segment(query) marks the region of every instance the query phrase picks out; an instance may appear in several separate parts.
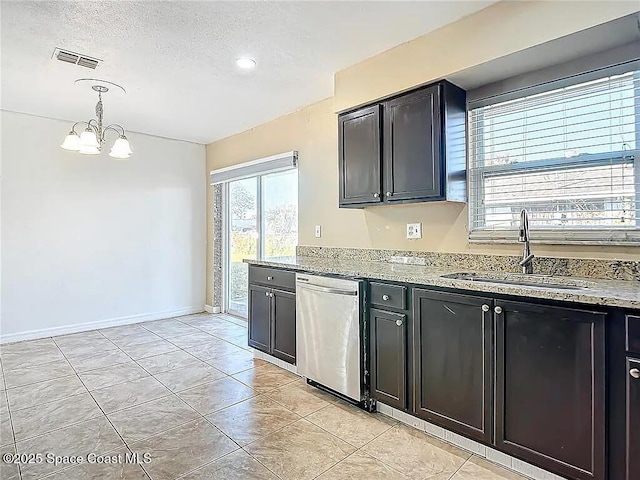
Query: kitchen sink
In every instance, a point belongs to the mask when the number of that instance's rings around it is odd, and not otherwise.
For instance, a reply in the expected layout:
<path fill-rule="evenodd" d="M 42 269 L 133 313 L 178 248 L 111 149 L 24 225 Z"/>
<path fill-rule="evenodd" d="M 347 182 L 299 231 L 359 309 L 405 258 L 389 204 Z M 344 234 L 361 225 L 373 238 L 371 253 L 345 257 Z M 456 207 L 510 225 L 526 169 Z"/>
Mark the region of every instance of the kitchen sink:
<path fill-rule="evenodd" d="M 589 282 L 583 282 L 572 280 L 566 280 L 558 281 L 551 276 L 541 275 L 502 274 L 487 274 L 465 273 L 453 273 L 440 276 L 443 278 L 468 281 L 508 285 L 531 287 L 566 290 L 584 290 L 589 288 Z"/>

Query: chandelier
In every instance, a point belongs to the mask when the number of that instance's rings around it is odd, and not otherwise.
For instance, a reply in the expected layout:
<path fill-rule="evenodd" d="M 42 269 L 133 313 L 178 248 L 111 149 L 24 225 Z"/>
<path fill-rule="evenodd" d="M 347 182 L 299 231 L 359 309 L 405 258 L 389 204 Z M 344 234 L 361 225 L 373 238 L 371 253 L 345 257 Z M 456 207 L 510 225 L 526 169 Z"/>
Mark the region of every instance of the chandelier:
<path fill-rule="evenodd" d="M 102 84 L 92 85 L 92 89 L 98 93 L 98 100 L 95 109 L 97 119 L 91 119 L 87 122 L 76 122 L 65 138 L 61 146 L 65 150 L 75 151 L 81 154 L 96 155 L 101 153 L 102 147 L 106 140 L 106 133 L 113 130 L 118 136 L 111 148 L 109 155 L 114 158 L 121 159 L 127 159 L 133 153 L 123 127 L 117 124 L 111 124 L 107 126 L 103 126 L 103 113 L 102 94 L 108 92 L 110 89 Z M 86 127 L 79 136 L 75 127 L 79 125 L 86 125 Z"/>

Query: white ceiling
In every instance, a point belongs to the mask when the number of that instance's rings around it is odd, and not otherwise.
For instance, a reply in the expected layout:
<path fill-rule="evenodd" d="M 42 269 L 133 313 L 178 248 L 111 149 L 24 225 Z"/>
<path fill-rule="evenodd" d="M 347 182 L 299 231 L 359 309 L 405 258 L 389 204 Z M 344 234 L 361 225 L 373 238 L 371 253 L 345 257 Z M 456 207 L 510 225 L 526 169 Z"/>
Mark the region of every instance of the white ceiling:
<path fill-rule="evenodd" d="M 74 121 L 92 117 L 96 97 L 89 88 L 75 86 L 73 80 L 84 77 L 95 77 L 121 84 L 127 89 L 127 96 L 108 93 L 104 98 L 105 123 L 121 123 L 128 130 L 201 143 L 207 143 L 247 129 L 332 95 L 334 72 L 484 8 L 495 1 L 466 1 L 451 0 L 412 2 L 308 2 L 181 2 L 68 1 L 54 2 L 1 2 L 2 105 L 3 109 Z M 63 63 L 51 58 L 55 46 L 105 60 L 96 70 Z M 255 58 L 259 64 L 253 72 L 239 71 L 234 60 L 243 54 Z"/>

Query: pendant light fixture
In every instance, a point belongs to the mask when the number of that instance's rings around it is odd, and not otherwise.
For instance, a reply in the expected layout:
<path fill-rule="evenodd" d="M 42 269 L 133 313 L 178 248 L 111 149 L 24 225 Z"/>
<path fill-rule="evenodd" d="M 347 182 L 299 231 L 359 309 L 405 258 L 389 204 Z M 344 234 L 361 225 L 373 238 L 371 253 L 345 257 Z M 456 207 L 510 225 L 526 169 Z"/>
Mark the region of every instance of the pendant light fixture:
<path fill-rule="evenodd" d="M 108 82 L 101 81 L 100 84 L 95 84 L 90 87 L 98 93 L 98 100 L 95 109 L 97 119 L 92 119 L 87 122 L 76 122 L 62 143 L 61 148 L 71 151 L 75 151 L 81 154 L 92 155 L 97 155 L 101 153 L 104 144 L 106 140 L 106 134 L 109 130 L 115 132 L 118 136 L 111 149 L 109 155 L 114 158 L 121 159 L 128 159 L 133 153 L 123 127 L 117 124 L 111 124 L 107 126 L 103 126 L 103 113 L 102 94 L 109 91 L 109 88 L 103 84 Z M 87 127 L 78 135 L 76 128 L 79 124 Z M 93 79 L 82 79 L 77 82 L 88 80 Z M 120 89 L 125 90 L 118 86 Z"/>

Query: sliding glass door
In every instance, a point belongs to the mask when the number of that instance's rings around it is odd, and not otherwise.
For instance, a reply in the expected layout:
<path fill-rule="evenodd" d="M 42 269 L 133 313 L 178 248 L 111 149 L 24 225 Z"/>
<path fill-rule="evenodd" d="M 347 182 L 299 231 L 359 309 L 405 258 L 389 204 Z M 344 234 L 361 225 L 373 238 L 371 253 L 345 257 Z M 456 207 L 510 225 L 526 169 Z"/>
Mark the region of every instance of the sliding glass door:
<path fill-rule="evenodd" d="M 227 209 L 226 214 L 226 259 L 225 278 L 226 282 L 225 309 L 228 313 L 246 317 L 248 312 L 248 266 L 241 261 L 245 258 L 252 258 L 294 255 L 297 242 L 298 225 L 297 220 L 297 200 L 298 194 L 296 169 L 273 173 L 227 182 L 225 192 Z"/>
<path fill-rule="evenodd" d="M 226 272 L 227 284 L 227 299 L 226 306 L 228 312 L 246 316 L 248 305 L 247 290 L 246 286 L 248 281 L 248 265 L 242 262 L 243 258 L 257 258 L 259 237 L 258 198 L 258 183 L 256 177 L 231 182 L 227 184 L 228 198 L 228 213 L 227 217 L 228 239 L 228 252 L 226 256 L 228 260 Z"/>

